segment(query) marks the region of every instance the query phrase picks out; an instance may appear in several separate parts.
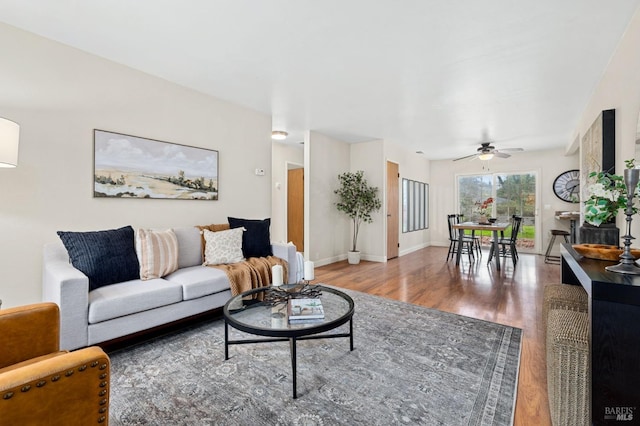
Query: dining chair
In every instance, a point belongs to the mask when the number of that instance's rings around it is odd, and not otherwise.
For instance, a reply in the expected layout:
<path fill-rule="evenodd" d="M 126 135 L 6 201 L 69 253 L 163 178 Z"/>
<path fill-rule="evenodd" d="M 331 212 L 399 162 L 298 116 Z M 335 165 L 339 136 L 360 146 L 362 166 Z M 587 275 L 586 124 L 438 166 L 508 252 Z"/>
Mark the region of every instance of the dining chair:
<path fill-rule="evenodd" d="M 482 257 L 482 252 L 481 241 L 480 237 L 475 234 L 475 230 L 471 230 L 471 236 L 469 236 L 465 235 L 464 239 L 472 239 L 473 241 L 473 246 L 475 250 L 479 257 Z M 464 221 L 464 215 L 462 214 L 458 214 L 457 217 L 457 223 L 460 223 Z"/>
<path fill-rule="evenodd" d="M 517 250 L 517 238 L 521 226 L 522 218 L 513 214 L 511 224 L 511 235 L 507 238 L 503 236 L 498 239 L 499 249 L 499 253 L 494 253 L 494 240 L 491 243 L 488 262 L 490 263 L 494 255 L 502 257 L 511 257 L 514 267 L 516 264 L 519 257 Z"/>
<path fill-rule="evenodd" d="M 450 243 L 446 262 L 451 258 L 453 259 L 457 254 L 457 252 L 459 241 L 459 236 L 458 231 L 453 228 L 453 225 L 458 223 L 458 214 L 448 214 L 447 218 L 449 233 L 449 237 Z M 465 236 L 463 238 L 461 250 L 462 250 L 461 254 L 467 254 L 469 258 L 469 261 L 476 260 L 473 252 L 474 248 L 474 242 L 471 237 Z"/>

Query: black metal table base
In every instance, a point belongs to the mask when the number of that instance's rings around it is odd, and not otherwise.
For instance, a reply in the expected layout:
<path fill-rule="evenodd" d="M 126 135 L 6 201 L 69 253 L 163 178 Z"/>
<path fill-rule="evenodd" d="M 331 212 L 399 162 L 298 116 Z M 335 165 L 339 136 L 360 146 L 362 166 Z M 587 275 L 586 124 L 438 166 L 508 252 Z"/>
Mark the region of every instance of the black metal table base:
<path fill-rule="evenodd" d="M 225 360 L 229 359 L 228 349 L 230 345 L 250 344 L 272 342 L 280 342 L 289 341 L 290 347 L 290 352 L 292 367 L 292 374 L 293 398 L 297 399 L 297 350 L 296 345 L 298 340 L 309 340 L 335 338 L 342 338 L 349 337 L 350 341 L 350 351 L 354 351 L 353 336 L 353 327 L 352 318 L 349 321 L 349 333 L 343 333 L 331 334 L 323 335 L 323 334 L 303 336 L 299 337 L 281 338 L 255 339 L 229 340 L 229 325 L 227 321 L 225 321 Z"/>

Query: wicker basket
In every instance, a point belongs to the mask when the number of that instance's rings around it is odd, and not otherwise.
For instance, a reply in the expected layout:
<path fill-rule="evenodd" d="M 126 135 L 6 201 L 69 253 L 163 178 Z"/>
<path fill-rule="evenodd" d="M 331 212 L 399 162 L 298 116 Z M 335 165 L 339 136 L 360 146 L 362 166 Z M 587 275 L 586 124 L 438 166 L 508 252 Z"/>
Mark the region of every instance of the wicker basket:
<path fill-rule="evenodd" d="M 587 312 L 588 308 L 588 296 L 586 292 L 581 286 L 565 284 L 550 284 L 545 286 L 543 296 L 543 320 L 544 328 L 546 331 L 549 311 L 556 309 L 562 309 L 583 312 Z"/>
<path fill-rule="evenodd" d="M 588 313 L 561 309 L 552 309 L 549 313 L 546 343 L 547 359 L 547 380 L 551 418 L 554 426 L 580 426 L 590 424 L 590 383 L 588 333 Z"/>

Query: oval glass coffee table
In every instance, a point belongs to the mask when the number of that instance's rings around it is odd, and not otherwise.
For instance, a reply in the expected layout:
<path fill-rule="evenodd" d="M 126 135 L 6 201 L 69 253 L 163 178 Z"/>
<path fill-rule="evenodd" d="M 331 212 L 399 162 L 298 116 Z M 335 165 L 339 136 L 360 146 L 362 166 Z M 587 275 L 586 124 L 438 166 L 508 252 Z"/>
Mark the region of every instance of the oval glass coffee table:
<path fill-rule="evenodd" d="M 256 300 L 260 296 L 264 296 L 273 287 L 263 287 L 250 290 L 231 298 L 225 305 L 223 309 L 225 324 L 225 360 L 229 360 L 228 349 L 230 345 L 285 341 L 289 341 L 292 367 L 293 387 L 293 398 L 297 398 L 296 355 L 296 341 L 301 340 L 348 337 L 350 341 L 350 350 L 353 351 L 353 326 L 352 321 L 354 310 L 354 303 L 351 297 L 341 291 L 321 285 L 313 285 L 309 287 L 322 291 L 320 298 L 325 315 L 323 319 L 299 321 L 291 324 L 288 319 L 286 301 L 275 304 Z M 229 326 L 247 333 L 269 337 L 258 339 L 229 340 Z M 349 322 L 349 333 L 341 333 L 319 334 L 338 327 Z M 292 289 L 292 284 L 279 287 Z"/>

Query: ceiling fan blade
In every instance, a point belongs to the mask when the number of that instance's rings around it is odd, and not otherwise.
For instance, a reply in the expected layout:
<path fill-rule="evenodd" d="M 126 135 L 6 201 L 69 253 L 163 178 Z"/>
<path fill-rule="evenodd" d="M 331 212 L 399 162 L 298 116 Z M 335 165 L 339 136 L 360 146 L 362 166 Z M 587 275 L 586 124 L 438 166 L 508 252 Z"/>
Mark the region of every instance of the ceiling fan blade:
<path fill-rule="evenodd" d="M 497 151 L 493 151 L 494 156 L 502 158 L 508 158 L 512 155 L 503 152 Z"/>
<path fill-rule="evenodd" d="M 503 152 L 506 151 L 517 152 L 521 152 L 525 150 L 522 148 L 506 148 L 499 150 Z"/>
<path fill-rule="evenodd" d="M 472 154 L 470 155 L 469 155 L 462 157 L 454 159 L 453 161 L 457 161 L 465 159 L 469 159 L 473 157 L 477 157 L 478 154 Z"/>

